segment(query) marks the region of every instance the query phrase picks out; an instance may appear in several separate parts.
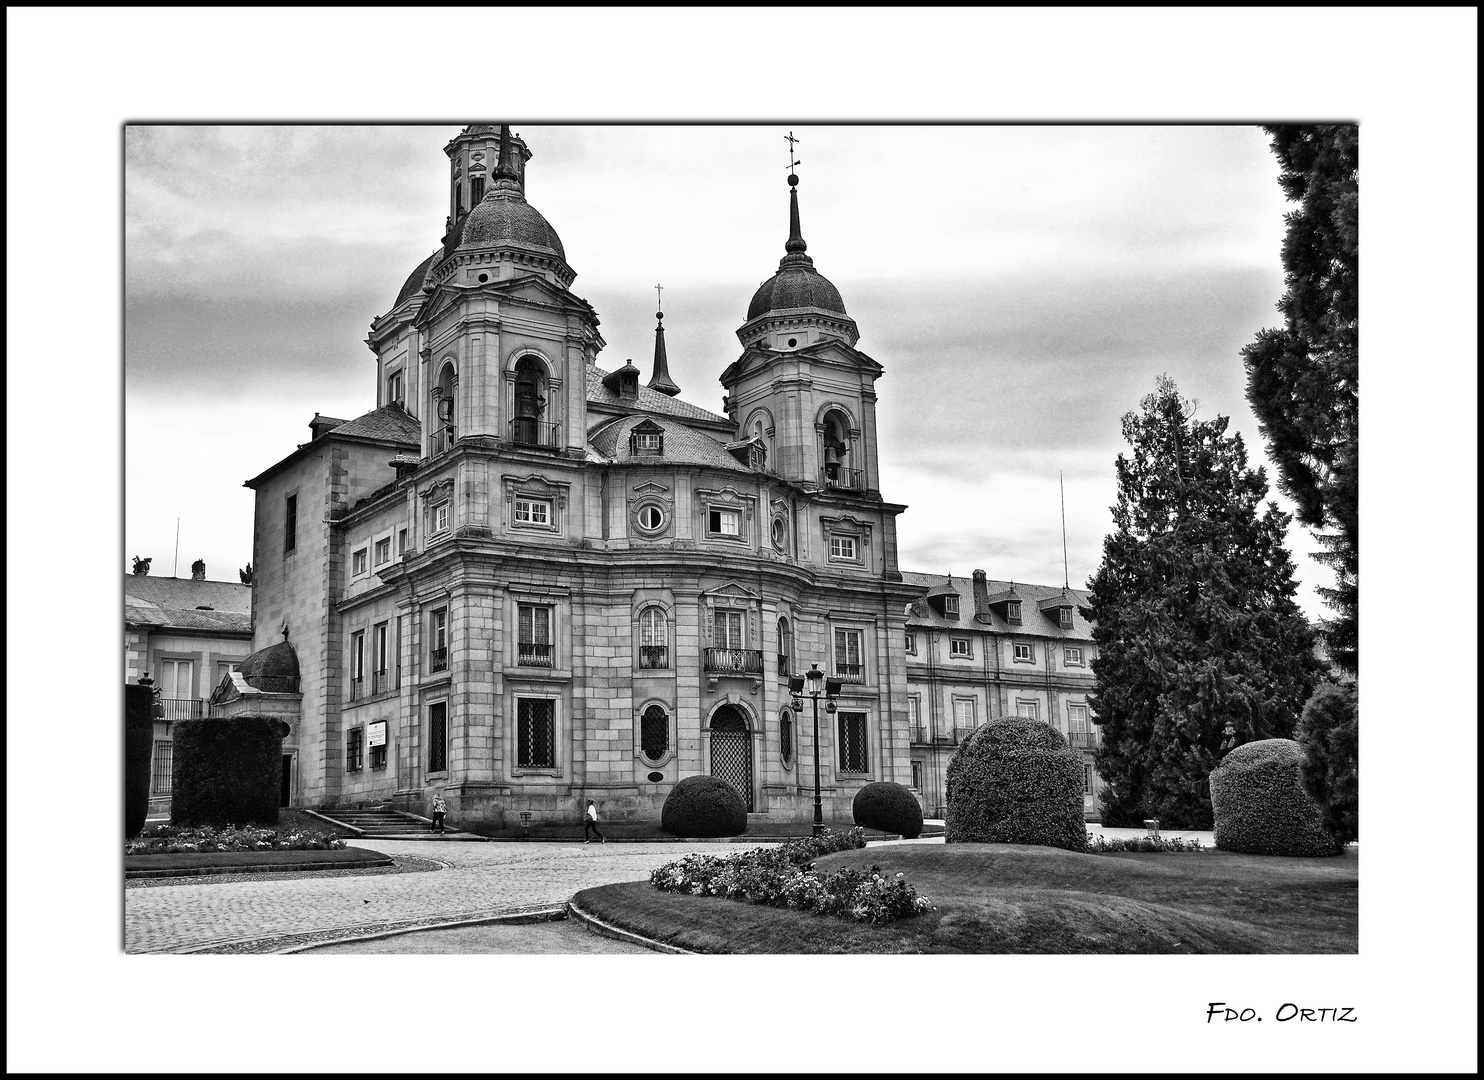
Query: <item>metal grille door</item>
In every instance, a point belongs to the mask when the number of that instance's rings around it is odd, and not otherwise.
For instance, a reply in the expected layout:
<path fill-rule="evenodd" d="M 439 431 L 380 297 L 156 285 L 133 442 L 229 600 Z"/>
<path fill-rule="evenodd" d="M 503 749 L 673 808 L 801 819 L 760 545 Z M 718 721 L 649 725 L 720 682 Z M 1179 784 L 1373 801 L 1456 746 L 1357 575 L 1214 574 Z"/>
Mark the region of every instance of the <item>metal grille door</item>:
<path fill-rule="evenodd" d="M 713 719 L 711 725 L 711 774 L 733 787 L 741 796 L 749 813 L 755 810 L 753 794 L 751 736 L 745 721 L 729 709 L 723 709 Z"/>

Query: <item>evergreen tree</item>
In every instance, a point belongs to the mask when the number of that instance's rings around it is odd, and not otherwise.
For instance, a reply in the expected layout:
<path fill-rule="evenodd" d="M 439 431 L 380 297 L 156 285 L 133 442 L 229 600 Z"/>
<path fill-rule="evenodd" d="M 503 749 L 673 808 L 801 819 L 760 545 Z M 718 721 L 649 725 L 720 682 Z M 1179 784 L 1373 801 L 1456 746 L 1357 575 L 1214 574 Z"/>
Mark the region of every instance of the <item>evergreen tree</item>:
<path fill-rule="evenodd" d="M 1299 205 L 1284 217 L 1288 228 L 1282 250 L 1286 289 L 1277 306 L 1285 320 L 1283 329 L 1265 329 L 1242 351 L 1248 375 L 1247 395 L 1276 467 L 1279 488 L 1295 500 L 1298 521 L 1315 530 L 1324 550 L 1314 556 L 1336 572 L 1336 585 L 1317 590 L 1338 616 L 1324 625 L 1330 654 L 1337 666 L 1353 674 L 1358 671 L 1358 131 L 1354 125 L 1273 125 L 1266 128 L 1281 168 L 1279 182 L 1287 198 Z"/>
<path fill-rule="evenodd" d="M 1118 498 L 1113 510 L 1115 531 L 1105 539 L 1103 561 L 1090 583 L 1090 614 L 1094 621 L 1096 689 L 1090 703 L 1101 724 L 1102 740 L 1095 762 L 1106 785 L 1102 810 L 1106 824 L 1125 825 L 1153 816 L 1171 828 L 1211 828 L 1213 818 L 1206 779 L 1218 763 L 1228 723 L 1238 744 L 1261 739 L 1292 737 L 1299 714 L 1315 684 L 1319 663 L 1313 652 L 1313 633 L 1294 601 L 1296 586 L 1291 559 L 1283 544 L 1288 517 L 1269 501 L 1264 471 L 1249 469 L 1241 435 L 1226 436 L 1227 417 L 1199 422 L 1171 379 L 1160 377 L 1157 390 L 1123 418 L 1122 430 L 1133 451 L 1117 458 Z"/>
<path fill-rule="evenodd" d="M 1352 688 L 1327 682 L 1317 688 L 1305 706 L 1298 727 L 1297 738 L 1304 750 L 1302 773 L 1304 785 L 1311 795 L 1323 808 L 1325 825 L 1342 842 L 1354 841 L 1358 835 L 1358 712 L 1356 696 Z"/>

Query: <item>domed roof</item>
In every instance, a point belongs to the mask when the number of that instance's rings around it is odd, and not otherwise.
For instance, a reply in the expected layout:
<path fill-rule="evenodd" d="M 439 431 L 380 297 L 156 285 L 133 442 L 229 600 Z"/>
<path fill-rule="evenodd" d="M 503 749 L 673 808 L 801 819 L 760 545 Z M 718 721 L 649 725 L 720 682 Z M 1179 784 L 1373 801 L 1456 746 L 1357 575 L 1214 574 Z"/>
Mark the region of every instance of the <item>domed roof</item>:
<path fill-rule="evenodd" d="M 435 251 L 417 267 L 407 279 L 398 294 L 392 308 L 394 310 L 410 299 L 421 294 L 422 288 L 432 264 L 438 256 L 439 252 Z"/>
<path fill-rule="evenodd" d="M 527 202 L 513 182 L 508 185 L 498 182 L 472 210 L 465 220 L 460 247 L 494 245 L 519 248 L 557 257 L 565 262 L 564 248 L 556 232 L 541 214 Z"/>
<path fill-rule="evenodd" d="M 783 266 L 757 289 L 751 301 L 747 315 L 749 321 L 771 311 L 810 308 L 845 316 L 846 310 L 839 292 L 830 281 L 811 267 L 802 263 Z"/>
<path fill-rule="evenodd" d="M 253 653 L 240 662 L 236 669 L 248 684 L 266 692 L 296 693 L 299 689 L 300 671 L 296 653 L 289 641 L 285 640 Z"/>

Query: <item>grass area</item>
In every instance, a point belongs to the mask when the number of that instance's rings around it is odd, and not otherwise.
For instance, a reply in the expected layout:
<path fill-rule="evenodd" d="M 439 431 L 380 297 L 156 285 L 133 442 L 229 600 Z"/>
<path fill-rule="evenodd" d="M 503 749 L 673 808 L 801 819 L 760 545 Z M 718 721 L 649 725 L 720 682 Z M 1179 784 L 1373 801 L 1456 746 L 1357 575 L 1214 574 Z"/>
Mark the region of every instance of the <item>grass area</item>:
<path fill-rule="evenodd" d="M 125 872 L 177 870 L 223 867 L 272 867 L 276 869 L 314 869 L 325 864 L 341 867 L 345 864 L 390 865 L 390 857 L 378 852 L 349 847 L 336 850 L 291 850 L 236 852 L 178 853 L 135 855 L 124 855 Z"/>
<path fill-rule="evenodd" d="M 662 892 L 641 881 L 581 891 L 574 901 L 604 920 L 668 944 L 709 953 L 973 953 L 1086 954 L 1173 953 L 1242 954 L 1353 953 L 1358 951 L 1358 851 L 1353 847 L 1337 858 L 1292 858 L 1213 852 L 1189 854 L 1083 854 L 1034 846 L 958 844 L 876 847 L 826 856 L 815 863 L 819 872 L 878 864 L 889 874 L 901 872 L 938 910 L 916 918 L 877 926 L 723 899 Z"/>
<path fill-rule="evenodd" d="M 280 808 L 277 829 L 281 832 L 303 832 L 312 831 L 338 838 L 347 839 L 355 838 L 359 834 L 334 822 L 293 808 Z"/>
<path fill-rule="evenodd" d="M 611 839 L 656 841 L 681 841 L 686 839 L 662 831 L 657 822 L 615 823 L 600 822 L 599 827 L 603 835 Z M 758 841 L 811 836 L 813 827 L 807 822 L 780 822 L 758 826 L 755 833 L 747 833 L 733 839 L 745 847 L 748 840 Z M 583 836 L 582 824 L 572 825 L 533 824 L 528 833 L 531 840 L 581 840 Z M 458 824 L 459 829 L 478 835 L 502 839 L 523 839 L 527 832 L 519 826 L 496 826 L 478 822 Z M 857 826 L 852 823 L 834 823 L 825 825 L 828 830 L 846 832 Z M 869 829 L 864 831 L 867 839 L 882 839 L 896 835 Z M 923 830 L 926 836 L 941 834 L 942 828 Z"/>

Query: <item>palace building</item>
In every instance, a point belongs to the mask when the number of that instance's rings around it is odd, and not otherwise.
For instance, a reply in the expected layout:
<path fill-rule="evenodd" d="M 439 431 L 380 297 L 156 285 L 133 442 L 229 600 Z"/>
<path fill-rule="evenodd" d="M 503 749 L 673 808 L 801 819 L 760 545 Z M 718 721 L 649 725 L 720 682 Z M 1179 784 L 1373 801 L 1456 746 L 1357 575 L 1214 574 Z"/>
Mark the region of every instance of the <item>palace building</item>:
<path fill-rule="evenodd" d="M 1013 626 L 991 597 L 968 614 L 973 663 L 959 665 L 938 578 L 899 571 L 895 519 L 905 508 L 880 491 L 875 386 L 883 367 L 856 346 L 860 335 L 836 287 L 817 270 L 802 235 L 797 176 L 789 174 L 788 237 L 776 272 L 754 292 L 737 333 L 741 355 L 721 372 L 723 414 L 686 403 L 668 370 L 662 312 L 657 314 L 652 368 L 597 366 L 604 344 L 595 310 L 577 295 L 559 234 L 525 196 L 530 149 L 504 125 L 469 125 L 449 143 L 448 217 L 440 248 L 414 270 L 367 340 L 376 357 L 375 408 L 351 421 L 315 415 L 308 441 L 246 483 L 255 493 L 253 655 L 218 685 L 213 713 L 270 712 L 288 720 L 286 789 L 293 805 L 325 808 L 377 803 L 422 813 L 441 791 L 452 822 L 508 828 L 526 811 L 538 822 L 575 822 L 587 799 L 598 800 L 606 820 L 657 823 L 664 797 L 681 777 L 708 772 L 734 785 L 757 824 L 811 820 L 814 789 L 812 715 L 792 710 L 787 679 L 816 662 L 843 685 L 833 713 L 821 712 L 819 752 L 827 820 L 848 821 L 855 791 L 876 779 L 915 786 L 929 815 L 942 803 L 941 717 L 989 719 L 1034 698 L 1067 731 L 1080 672 L 1051 664 L 1049 646 L 1036 644 L 1034 670 L 986 660 L 996 643 L 1089 638 L 1072 593 L 1065 621 L 1040 587 L 1020 586 L 1022 622 Z M 943 638 L 942 662 L 924 663 L 924 650 Z M 979 712 L 954 712 L 967 693 Z"/>

